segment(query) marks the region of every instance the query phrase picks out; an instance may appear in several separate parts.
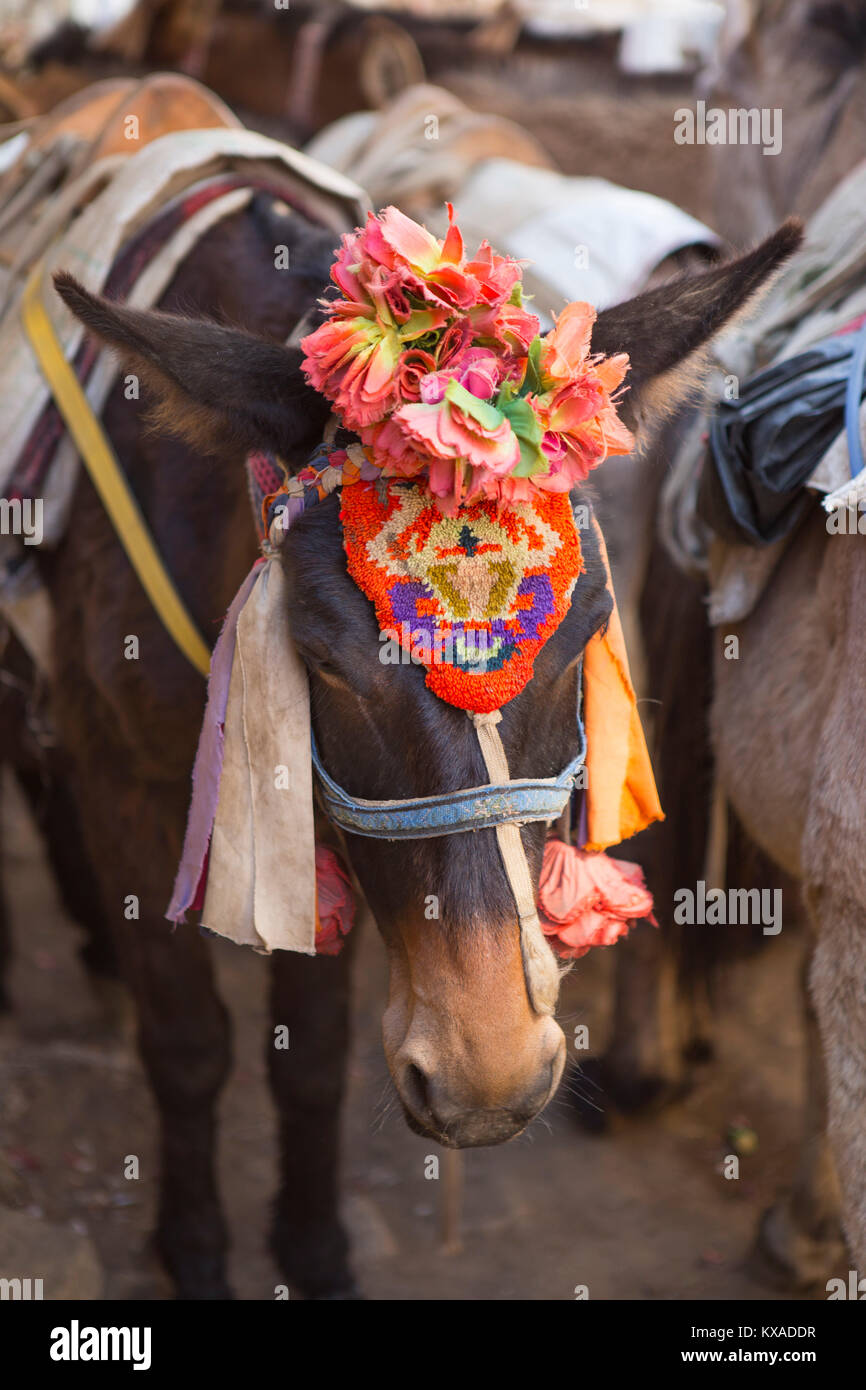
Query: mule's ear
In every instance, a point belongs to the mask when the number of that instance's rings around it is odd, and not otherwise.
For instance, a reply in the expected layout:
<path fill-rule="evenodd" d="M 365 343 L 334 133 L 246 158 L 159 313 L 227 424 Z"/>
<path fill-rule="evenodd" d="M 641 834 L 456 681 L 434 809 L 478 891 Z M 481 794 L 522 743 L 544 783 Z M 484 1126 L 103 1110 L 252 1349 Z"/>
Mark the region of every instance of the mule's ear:
<path fill-rule="evenodd" d="M 154 396 L 153 423 L 160 429 L 180 436 L 204 452 L 225 452 L 226 446 L 247 452 L 254 448 L 271 449 L 288 461 L 319 443 L 330 412 L 329 404 L 306 384 L 300 369 L 302 352 L 214 322 L 155 311 L 134 310 L 88 292 L 66 271 L 54 276 L 55 287 L 69 308 L 91 332 L 120 354 Z"/>
<path fill-rule="evenodd" d="M 791 218 L 753 251 L 701 274 L 686 274 L 598 315 L 592 336 L 592 351 L 608 354 L 628 352 L 631 365 L 626 381 L 629 387 L 619 406 L 619 413 L 641 439 L 651 421 L 657 424 L 700 390 L 707 350 L 713 338 L 740 316 L 747 317 L 786 260 L 797 250 L 803 241 L 802 223 Z"/>

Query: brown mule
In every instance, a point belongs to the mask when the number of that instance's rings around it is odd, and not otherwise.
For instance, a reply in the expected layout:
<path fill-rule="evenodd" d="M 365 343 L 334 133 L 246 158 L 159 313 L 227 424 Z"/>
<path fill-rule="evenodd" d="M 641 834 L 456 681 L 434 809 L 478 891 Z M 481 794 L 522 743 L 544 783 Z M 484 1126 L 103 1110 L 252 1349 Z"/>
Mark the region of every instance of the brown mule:
<path fill-rule="evenodd" d="M 722 634 L 739 637 L 739 660 L 724 660 L 720 634 L 705 629 L 703 586 L 678 572 L 660 542 L 654 545 L 642 599 L 650 672 L 645 693 L 666 703 L 657 727 L 656 760 L 669 821 L 647 833 L 642 855 L 660 902 L 671 902 L 671 889 L 702 877 L 713 753 L 706 704 L 712 699 L 714 743 L 725 793 L 746 830 L 767 856 L 759 880 L 784 885 L 786 926 L 798 916 L 794 883 L 804 886 L 802 910 L 810 926 L 812 998 L 803 998 L 807 1044 L 804 1140 L 792 1184 L 762 1219 L 756 1250 L 762 1272 L 788 1287 L 805 1288 L 824 1281 L 843 1252 L 839 1223 L 839 1191 L 827 1136 L 828 1114 L 846 1197 L 848 1237 L 861 1253 L 864 1235 L 862 1094 L 850 1010 L 844 1018 L 838 1002 L 863 988 L 847 861 L 853 848 L 835 821 L 844 805 L 846 819 L 858 802 L 845 774 L 858 766 L 859 737 L 852 703 L 845 718 L 838 708 L 856 689 L 862 662 L 856 648 L 850 596 L 859 583 L 857 538 L 829 537 L 817 516 L 797 534 L 761 603 L 745 623 Z M 706 101 L 711 106 L 779 109 L 785 132 L 780 154 L 767 158 L 759 146 L 739 143 L 706 148 L 717 225 L 739 240 L 760 235 L 791 211 L 809 216 L 862 156 L 866 122 L 864 87 L 866 31 L 860 0 L 815 5 L 803 0 L 755 0 L 745 30 L 733 35 Z M 673 962 L 650 937 L 636 957 L 623 952 L 622 1022 L 607 1060 L 609 1076 L 624 1103 L 676 1088 L 683 1074 L 677 1039 L 668 1036 L 659 999 L 670 1000 Z M 729 864 L 729 882 L 745 884 L 741 858 Z M 833 672 L 833 702 L 823 672 Z M 821 1052 L 821 1039 L 828 1054 L 829 1078 Z M 691 767 L 682 761 L 691 746 Z M 669 621 L 652 623 L 661 611 Z"/>
<path fill-rule="evenodd" d="M 740 638 L 740 660 L 724 661 L 716 633 L 713 732 L 719 771 L 727 794 L 744 825 L 773 861 L 800 883 L 810 932 L 811 999 L 806 1001 L 807 1103 L 804 1145 L 792 1188 L 766 1217 L 760 1245 L 770 1260 L 801 1284 L 824 1278 L 839 1253 L 837 1168 L 842 1190 L 842 1216 L 852 1256 L 862 1267 L 866 1257 L 866 1074 L 861 1019 L 866 980 L 859 843 L 866 803 L 860 770 L 860 703 L 866 662 L 857 615 L 866 562 L 859 536 L 828 536 L 823 517 L 815 516 L 796 535 L 756 610 L 732 632 Z M 752 146 L 728 146 L 715 151 L 716 205 L 723 226 L 744 237 L 757 234 L 784 210 L 810 215 L 863 157 L 866 120 L 866 20 L 859 0 L 820 4 L 760 0 L 747 31 L 727 56 L 712 102 L 780 109 L 785 125 L 780 155 L 765 159 Z"/>
<path fill-rule="evenodd" d="M 55 713 L 70 756 L 81 822 L 139 1012 L 142 1054 L 157 1098 L 162 1136 L 162 1179 L 157 1243 L 184 1297 L 224 1297 L 226 1239 L 214 1172 L 215 1104 L 230 1063 L 228 1020 L 216 993 L 206 943 L 189 927 L 172 932 L 163 919 L 183 834 L 189 780 L 203 698 L 201 682 L 159 625 L 86 478 L 81 476 L 68 536 L 43 565 L 55 612 Z M 61 281 L 63 296 L 91 329 L 123 353 L 145 384 L 140 402 L 114 391 L 105 412 L 106 427 L 182 595 L 201 629 L 212 634 L 256 552 L 242 461 L 247 448 L 265 445 L 299 466 L 321 436 L 328 410 L 299 377 L 297 353 L 280 345 L 325 286 L 332 237 L 267 198 L 211 231 L 177 275 L 161 306 L 223 321 L 127 310 Z M 349 837 L 348 854 L 385 939 L 391 967 L 391 994 L 384 1024 L 386 1052 L 408 1119 L 424 1133 L 457 1145 L 500 1142 L 523 1129 L 551 1095 L 561 1070 L 562 1040 L 554 1021 L 534 1014 L 527 996 L 514 909 L 492 830 L 405 845 Z M 346 575 L 335 498 L 307 512 L 285 548 L 294 641 L 309 667 L 317 742 L 332 776 L 358 794 L 374 798 L 425 795 L 486 781 L 469 722 L 431 695 L 415 667 L 382 667 L 372 609 Z M 274 1020 L 292 1025 L 292 1051 L 267 1054 L 280 1114 L 281 1174 L 272 1245 L 284 1277 L 313 1297 L 351 1291 L 345 1238 L 336 1211 L 338 1114 L 347 1039 L 348 950 L 336 961 L 281 956 L 272 962 Z M 688 390 L 703 346 L 743 306 L 797 243 L 797 229 L 785 229 L 748 257 L 599 315 L 594 342 L 598 350 L 632 352 L 631 422 L 642 429 Z M 608 612 L 602 567 L 590 540 L 571 612 L 538 659 L 534 679 L 506 708 L 501 731 L 513 776 L 548 776 L 575 755 L 575 659 Z M 543 828 L 522 832 L 532 871 L 540 870 Z M 157 436 L 145 421 L 156 402 L 160 417 L 184 442 Z M 292 274 L 274 272 L 273 244 L 292 246 Z M 140 921 L 120 921 L 120 905 L 131 892 L 140 898 Z M 422 908 L 431 890 L 441 899 L 440 920 L 425 921 Z M 140 660 L 126 661 L 123 643 L 130 632 L 139 636 Z"/>

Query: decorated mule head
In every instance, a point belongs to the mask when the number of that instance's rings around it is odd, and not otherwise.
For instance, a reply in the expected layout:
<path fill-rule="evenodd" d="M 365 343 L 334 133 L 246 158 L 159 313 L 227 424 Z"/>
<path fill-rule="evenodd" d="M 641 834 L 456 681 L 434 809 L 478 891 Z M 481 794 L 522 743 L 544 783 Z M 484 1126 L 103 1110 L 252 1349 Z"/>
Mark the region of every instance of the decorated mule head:
<path fill-rule="evenodd" d="M 387 1060 L 408 1121 L 415 1130 L 452 1147 L 497 1143 L 517 1135 L 552 1097 L 565 1065 L 565 1041 L 553 1017 L 560 973 L 534 909 L 548 823 L 562 809 L 590 738 L 587 844 L 602 849 L 653 818 L 633 780 L 643 747 L 636 715 L 619 747 L 613 810 L 604 801 L 606 724 L 630 693 L 603 551 L 580 481 L 609 451 L 624 451 L 696 387 L 702 351 L 797 245 L 800 232 L 789 226 L 738 262 L 671 283 L 596 317 L 590 306 L 570 306 L 549 343 L 541 343 L 519 294 L 519 268 L 485 249 L 469 263 L 453 229 L 444 244 L 387 217 L 366 229 L 381 254 L 368 283 L 356 273 L 367 246 L 349 237 L 332 273 L 343 298 L 300 348 L 271 343 L 220 325 L 124 308 L 87 293 L 68 276 L 57 277 L 58 291 L 87 327 L 129 358 L 160 404 L 160 421 L 203 447 L 228 436 L 241 451 L 268 450 L 282 458 L 292 480 L 268 500 L 269 558 L 256 592 L 272 606 L 257 648 L 265 667 L 258 685 L 245 663 L 231 675 L 245 691 L 244 730 L 254 746 L 257 715 L 310 717 L 321 778 L 319 819 L 323 836 L 340 838 L 387 946 L 391 979 L 383 1029 Z M 355 439 L 333 439 L 329 463 L 303 483 L 310 438 L 325 433 L 332 404 Z M 416 643 L 431 614 L 452 643 L 444 663 Z M 413 278 L 379 241 L 389 226 L 398 225 Z M 273 514 L 282 495 L 298 513 L 278 545 Z M 604 679 L 587 679 L 600 640 L 611 647 Z M 303 885 L 278 878 L 286 915 Z M 296 700 L 298 653 L 307 672 L 310 693 Z M 285 862 L 289 845 L 263 845 L 261 858 Z M 271 779 L 272 768 L 252 760 L 249 780 Z M 484 656 L 466 650 L 473 632 L 484 632 Z M 612 398 L 628 367 L 629 394 Z M 302 788 L 310 765 L 289 769 Z M 267 691 L 266 711 L 249 695 Z"/>

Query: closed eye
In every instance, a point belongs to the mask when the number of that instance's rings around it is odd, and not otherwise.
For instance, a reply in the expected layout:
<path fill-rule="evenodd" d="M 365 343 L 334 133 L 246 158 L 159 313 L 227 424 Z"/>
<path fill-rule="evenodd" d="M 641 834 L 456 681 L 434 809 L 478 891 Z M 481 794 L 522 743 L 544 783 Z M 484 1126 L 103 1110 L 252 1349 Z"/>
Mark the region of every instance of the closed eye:
<path fill-rule="evenodd" d="M 301 639 L 294 637 L 295 648 L 311 674 L 338 674 L 331 652 L 328 647 L 314 640 Z"/>
<path fill-rule="evenodd" d="M 307 668 L 309 674 L 332 688 L 350 692 L 354 695 L 359 695 L 355 689 L 345 662 L 338 665 L 329 649 L 315 642 L 296 642 L 296 648 Z"/>
<path fill-rule="evenodd" d="M 315 671 L 315 675 L 325 683 L 336 689 L 347 690 L 352 690 L 349 681 L 333 666 L 326 664 L 316 667 Z"/>
<path fill-rule="evenodd" d="M 330 654 L 321 653 L 299 646 L 298 651 L 310 673 L 324 678 L 331 677 L 337 677 L 340 673 Z"/>

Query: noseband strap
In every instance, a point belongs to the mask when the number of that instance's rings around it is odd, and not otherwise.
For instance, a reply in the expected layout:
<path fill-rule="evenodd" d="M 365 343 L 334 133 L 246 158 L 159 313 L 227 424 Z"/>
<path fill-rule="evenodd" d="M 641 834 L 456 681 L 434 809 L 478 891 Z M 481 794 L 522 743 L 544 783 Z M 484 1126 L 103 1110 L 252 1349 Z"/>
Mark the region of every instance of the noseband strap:
<path fill-rule="evenodd" d="M 501 826 L 554 821 L 563 813 L 586 757 L 586 741 L 581 715 L 582 661 L 578 670 L 577 697 L 577 724 L 580 744 L 578 753 L 558 776 L 551 778 L 510 780 L 503 745 L 493 724 L 475 725 L 492 783 L 448 793 L 414 799 L 379 801 L 353 797 L 326 773 L 313 737 L 312 760 L 318 779 L 322 804 L 330 820 L 344 830 L 362 836 L 392 840 L 427 838 Z M 501 751 L 501 761 L 494 761 L 492 772 L 487 750 L 492 747 L 493 736 Z"/>

